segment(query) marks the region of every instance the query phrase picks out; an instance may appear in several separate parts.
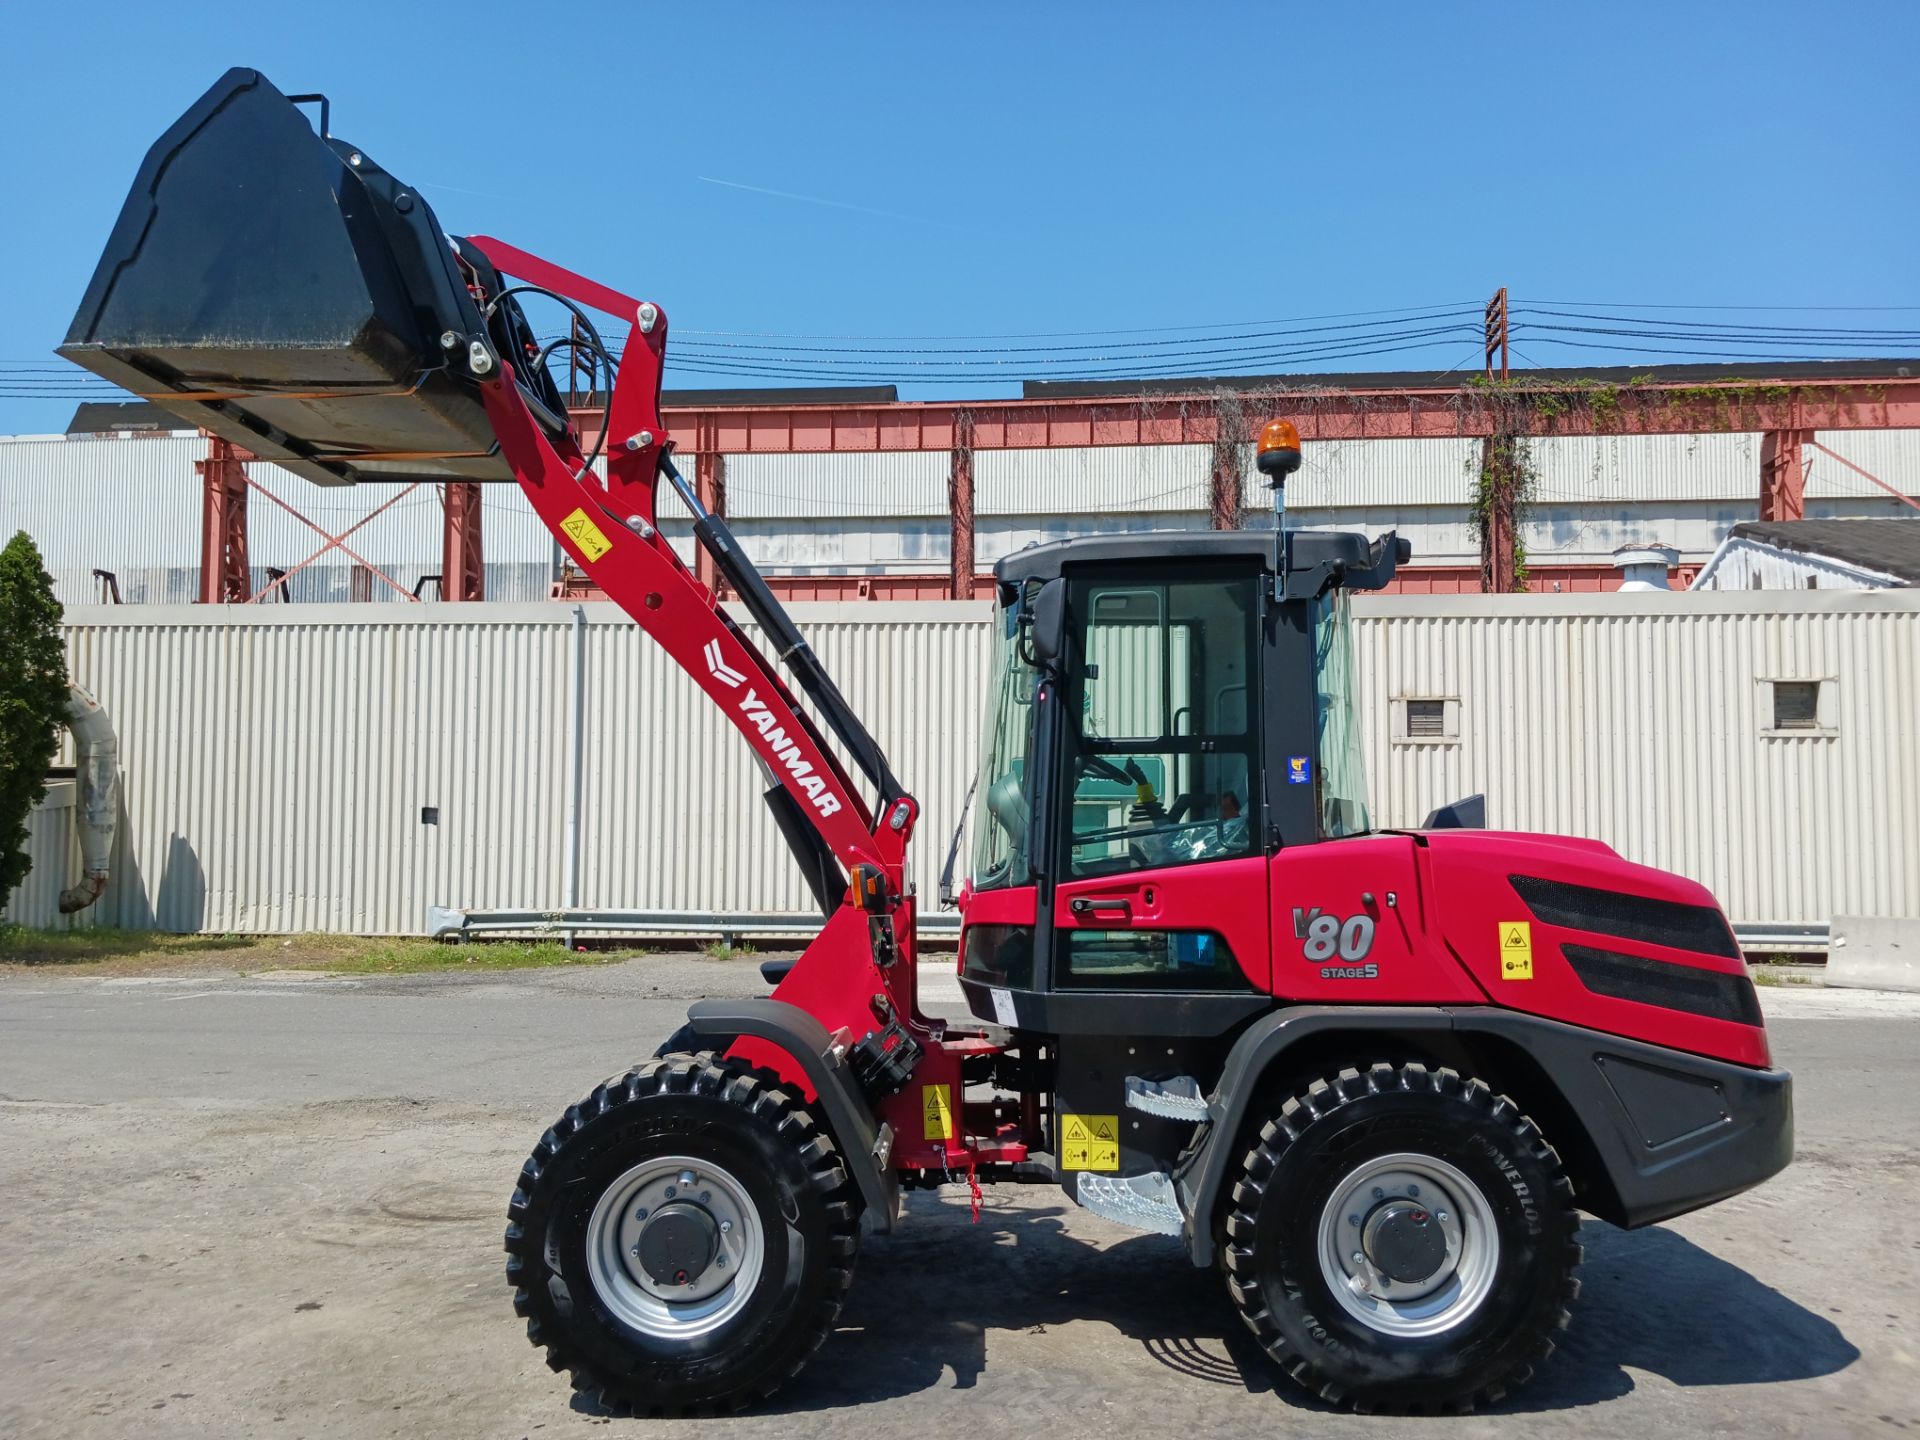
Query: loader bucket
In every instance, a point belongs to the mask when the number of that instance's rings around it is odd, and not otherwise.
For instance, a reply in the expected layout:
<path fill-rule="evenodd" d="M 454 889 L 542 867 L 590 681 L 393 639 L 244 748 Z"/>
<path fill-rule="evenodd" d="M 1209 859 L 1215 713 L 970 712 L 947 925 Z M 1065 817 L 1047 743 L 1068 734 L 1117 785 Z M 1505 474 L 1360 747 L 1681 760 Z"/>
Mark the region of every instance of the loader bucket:
<path fill-rule="evenodd" d="M 478 394 L 470 348 L 476 342 L 513 360 L 549 429 L 564 427 L 564 409 L 550 380 L 524 360 L 531 333 L 510 297 L 489 323 L 468 287 L 471 280 L 498 294 L 499 279 L 478 251 L 451 244 L 424 200 L 347 143 L 317 133 L 306 114 L 255 70 L 229 70 L 148 152 L 59 354 L 200 426 L 323 485 L 394 479 L 511 480 Z"/>

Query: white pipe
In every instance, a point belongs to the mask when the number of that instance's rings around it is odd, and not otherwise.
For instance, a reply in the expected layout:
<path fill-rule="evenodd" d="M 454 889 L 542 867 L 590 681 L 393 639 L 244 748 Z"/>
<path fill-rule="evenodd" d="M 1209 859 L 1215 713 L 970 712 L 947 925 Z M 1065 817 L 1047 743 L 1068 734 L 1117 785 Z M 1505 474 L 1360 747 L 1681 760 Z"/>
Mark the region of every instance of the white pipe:
<path fill-rule="evenodd" d="M 568 782 L 564 850 L 564 906 L 568 911 L 577 908 L 579 899 L 584 756 L 584 692 L 586 661 L 586 615 L 583 606 L 575 605 L 572 612 L 572 646 L 568 714 Z M 576 941 L 570 929 L 564 938 L 570 950 Z"/>
<path fill-rule="evenodd" d="M 62 914 L 72 914 L 93 904 L 106 889 L 117 818 L 117 737 L 106 712 L 92 694 L 78 684 L 71 684 L 67 708 L 67 725 L 74 737 L 79 794 L 74 811 L 76 831 L 83 859 L 82 881 L 59 895 L 59 908 Z"/>

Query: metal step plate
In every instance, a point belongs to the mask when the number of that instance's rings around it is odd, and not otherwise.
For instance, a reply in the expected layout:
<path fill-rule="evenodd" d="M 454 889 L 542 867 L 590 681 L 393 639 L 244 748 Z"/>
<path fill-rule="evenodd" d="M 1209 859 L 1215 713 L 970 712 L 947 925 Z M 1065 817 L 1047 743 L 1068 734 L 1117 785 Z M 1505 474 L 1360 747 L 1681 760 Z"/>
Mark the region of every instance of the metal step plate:
<path fill-rule="evenodd" d="M 1158 1080 L 1151 1080 L 1129 1075 L 1126 1080 L 1126 1102 L 1129 1107 L 1161 1118 L 1197 1122 L 1207 1118 L 1207 1101 L 1197 1080 L 1189 1076 L 1179 1076 Z"/>
<path fill-rule="evenodd" d="M 1177 1236 L 1183 1232 L 1183 1219 L 1169 1175 L 1162 1172 L 1130 1177 L 1111 1176 L 1079 1171 L 1076 1183 L 1076 1197 L 1081 1206 L 1104 1218 L 1141 1231 Z"/>

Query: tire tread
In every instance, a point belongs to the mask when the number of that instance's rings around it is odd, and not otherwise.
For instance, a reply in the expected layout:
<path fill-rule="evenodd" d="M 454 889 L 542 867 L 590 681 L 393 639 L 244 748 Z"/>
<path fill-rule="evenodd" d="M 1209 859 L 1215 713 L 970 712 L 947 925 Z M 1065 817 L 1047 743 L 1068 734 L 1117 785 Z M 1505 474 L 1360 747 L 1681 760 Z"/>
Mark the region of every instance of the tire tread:
<path fill-rule="evenodd" d="M 519 1182 L 509 1202 L 504 1244 L 515 1313 L 527 1321 L 527 1336 L 554 1372 L 569 1371 L 574 1389 L 592 1403 L 616 1416 L 671 1418 L 738 1411 L 766 1399 L 802 1369 L 833 1329 L 851 1281 L 859 1242 L 859 1200 L 832 1139 L 774 1075 L 703 1052 L 676 1051 L 638 1063 L 631 1071 L 603 1082 L 546 1130 L 521 1170 Z M 710 1097 L 739 1110 L 744 1120 L 768 1130 L 792 1149 L 821 1200 L 827 1229 L 822 1250 L 827 1270 L 821 1296 L 804 1320 L 805 1334 L 792 1365 L 706 1400 L 662 1403 L 629 1389 L 625 1381 L 602 1373 L 568 1344 L 565 1327 L 556 1322 L 546 1281 L 550 1272 L 537 1218 L 543 1207 L 542 1180 L 565 1143 L 592 1119 L 664 1095 Z"/>
<path fill-rule="evenodd" d="M 1536 1124 L 1512 1100 L 1481 1081 L 1446 1067 L 1376 1062 L 1362 1072 L 1352 1066 L 1311 1082 L 1281 1104 L 1274 1118 L 1261 1127 L 1230 1194 L 1223 1259 L 1229 1294 L 1243 1322 L 1281 1370 L 1325 1402 L 1365 1413 L 1465 1413 L 1480 1405 L 1495 1404 L 1527 1381 L 1555 1349 L 1554 1336 L 1568 1327 L 1581 1284 L 1575 1273 L 1583 1258 L 1582 1247 L 1571 1239 L 1579 1225 L 1572 1186 L 1555 1151 Z M 1395 1091 L 1452 1097 L 1482 1112 L 1506 1130 L 1511 1141 L 1550 1171 L 1553 1201 L 1546 1217 L 1568 1258 L 1557 1281 L 1557 1304 L 1546 1324 L 1505 1371 L 1474 1386 L 1467 1392 L 1422 1403 L 1352 1392 L 1288 1339 L 1268 1308 L 1257 1270 L 1255 1239 L 1259 1206 L 1285 1152 L 1311 1124 L 1360 1098 Z"/>

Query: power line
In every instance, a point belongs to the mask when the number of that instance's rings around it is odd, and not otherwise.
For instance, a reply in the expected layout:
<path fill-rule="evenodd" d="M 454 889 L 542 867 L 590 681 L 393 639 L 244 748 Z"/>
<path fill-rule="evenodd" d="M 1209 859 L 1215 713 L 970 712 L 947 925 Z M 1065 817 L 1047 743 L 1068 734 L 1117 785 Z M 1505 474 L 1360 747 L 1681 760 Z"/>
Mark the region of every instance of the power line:
<path fill-rule="evenodd" d="M 1718 312 L 1829 312 L 1833 313 L 1908 312 L 1920 311 L 1920 305 L 1738 305 L 1653 303 L 1542 299 L 1533 303 L 1545 305 L 1587 306 L 1604 309 L 1683 310 Z"/>
<path fill-rule="evenodd" d="M 1376 320 L 1354 325 L 1318 325 L 1276 330 L 1255 330 L 1199 336 L 1191 339 L 1144 341 L 1113 347 L 1093 345 L 931 347 L 795 345 L 773 346 L 686 341 L 682 347 L 708 352 L 731 350 L 772 352 L 779 351 L 834 354 L 942 355 L 1064 354 L 1112 349 L 1127 350 L 1153 350 L 1210 343 L 1262 340 L 1309 334 L 1354 333 L 1391 325 L 1404 325 L 1480 314 L 1476 306 L 1411 314 L 1397 320 Z M 1104 355 L 1087 355 L 1086 359 L 1104 359 Z"/>
<path fill-rule="evenodd" d="M 1665 327 L 1696 330 L 1731 331 L 1748 334 L 1808 335 L 1911 339 L 1920 338 L 1920 331 L 1873 328 L 1838 329 L 1830 327 L 1735 325 L 1716 322 L 1682 320 L 1665 322 Z M 1655 323 L 1635 317 L 1577 310 L 1562 310 L 1530 305 L 1514 306 L 1513 314 L 1535 314 L 1566 318 L 1600 320 L 1629 325 L 1646 326 Z"/>
<path fill-rule="evenodd" d="M 1479 301 L 1463 300 L 1405 307 L 1289 317 L 1273 320 L 1216 322 L 1150 327 L 1056 332 L 1019 332 L 1000 334 L 916 335 L 823 335 L 783 332 L 752 332 L 682 329 L 679 334 L 768 339 L 873 340 L 1005 340 L 1054 338 L 1077 339 L 1133 334 L 1165 334 L 1186 331 L 1224 329 L 1252 325 L 1281 325 L 1323 320 L 1348 319 L 1387 315 L 1403 315 L 1425 310 L 1471 308 L 1478 314 Z"/>

